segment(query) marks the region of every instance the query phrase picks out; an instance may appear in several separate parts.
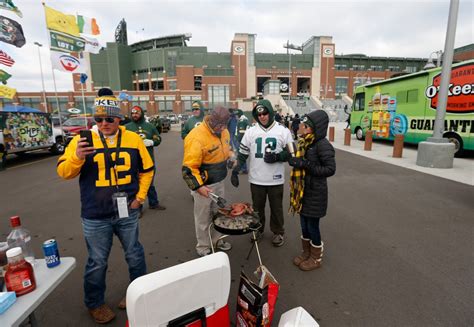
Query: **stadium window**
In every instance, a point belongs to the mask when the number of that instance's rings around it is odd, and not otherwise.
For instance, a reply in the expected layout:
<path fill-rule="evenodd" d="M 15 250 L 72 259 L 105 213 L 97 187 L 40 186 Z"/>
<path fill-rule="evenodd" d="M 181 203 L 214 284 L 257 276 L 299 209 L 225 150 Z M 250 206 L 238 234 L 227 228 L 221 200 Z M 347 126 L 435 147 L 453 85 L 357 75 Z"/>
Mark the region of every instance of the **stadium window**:
<path fill-rule="evenodd" d="M 219 104 L 226 105 L 229 101 L 229 86 L 227 85 L 209 85 L 208 89 L 209 103 L 209 108 L 214 108 L 215 105 Z"/>
<path fill-rule="evenodd" d="M 348 83 L 348 78 L 336 78 L 336 87 L 335 85 L 336 91 L 335 89 L 336 94 L 345 93 L 347 93 Z"/>
<path fill-rule="evenodd" d="M 383 66 L 379 65 L 371 65 L 370 68 L 373 71 L 383 71 Z"/>
<path fill-rule="evenodd" d="M 176 90 L 177 86 L 176 84 L 176 80 L 169 80 L 168 83 L 169 90 Z"/>
<path fill-rule="evenodd" d="M 391 71 L 398 72 L 400 71 L 400 67 L 398 66 L 388 66 L 388 70 Z"/>
<path fill-rule="evenodd" d="M 355 65 L 355 63 L 352 67 L 354 71 L 364 71 L 365 69 L 365 65 Z"/>
<path fill-rule="evenodd" d="M 413 73 L 417 71 L 417 67 L 415 66 L 406 66 L 406 67 L 405 71 L 409 73 Z"/>
<path fill-rule="evenodd" d="M 347 65 L 343 64 L 336 64 L 334 65 L 335 69 L 336 70 L 347 70 Z"/>
<path fill-rule="evenodd" d="M 197 91 L 201 91 L 202 89 L 202 76 L 199 76 L 195 75 L 194 78 L 194 90 Z"/>

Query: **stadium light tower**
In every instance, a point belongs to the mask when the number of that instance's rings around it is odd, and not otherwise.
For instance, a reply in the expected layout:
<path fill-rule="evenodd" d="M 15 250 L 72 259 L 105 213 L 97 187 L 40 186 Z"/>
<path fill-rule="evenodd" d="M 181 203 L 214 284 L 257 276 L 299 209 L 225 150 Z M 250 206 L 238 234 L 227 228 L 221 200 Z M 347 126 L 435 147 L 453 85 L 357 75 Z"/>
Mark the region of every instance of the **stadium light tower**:
<path fill-rule="evenodd" d="M 34 42 L 34 45 L 36 45 L 38 50 L 39 61 L 40 67 L 41 76 L 42 86 L 43 98 L 45 111 L 46 113 L 48 112 L 48 108 L 47 103 L 45 89 L 44 78 L 42 66 L 41 56 L 40 52 L 40 48 L 43 45 L 38 42 Z"/>

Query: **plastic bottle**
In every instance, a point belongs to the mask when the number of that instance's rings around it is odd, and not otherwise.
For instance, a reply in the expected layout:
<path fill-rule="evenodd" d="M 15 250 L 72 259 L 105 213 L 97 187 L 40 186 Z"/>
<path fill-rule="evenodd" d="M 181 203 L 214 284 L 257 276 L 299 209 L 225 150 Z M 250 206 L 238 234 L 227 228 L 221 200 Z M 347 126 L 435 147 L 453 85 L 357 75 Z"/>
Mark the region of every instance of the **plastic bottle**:
<path fill-rule="evenodd" d="M 21 247 L 24 258 L 32 265 L 35 266 L 35 258 L 32 246 L 32 241 L 30 232 L 25 228 L 21 225 L 20 216 L 14 216 L 10 218 L 10 222 L 12 229 L 10 233 L 7 238 L 7 242 L 10 248 L 17 247 Z"/>
<path fill-rule="evenodd" d="M 36 288 L 36 283 L 33 268 L 31 264 L 25 260 L 23 256 L 21 247 L 15 247 L 7 251 L 8 264 L 8 268 L 5 276 L 5 280 L 7 291 L 14 291 L 18 297 L 19 296 L 26 294 L 32 291 Z"/>

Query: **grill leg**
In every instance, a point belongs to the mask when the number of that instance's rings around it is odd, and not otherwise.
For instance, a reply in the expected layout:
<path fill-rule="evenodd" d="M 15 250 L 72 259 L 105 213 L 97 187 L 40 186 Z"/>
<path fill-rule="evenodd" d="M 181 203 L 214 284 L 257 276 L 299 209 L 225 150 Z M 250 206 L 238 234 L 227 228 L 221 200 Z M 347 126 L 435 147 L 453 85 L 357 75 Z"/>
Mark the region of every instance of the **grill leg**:
<path fill-rule="evenodd" d="M 256 236 L 255 231 L 252 231 L 253 240 L 252 245 L 249 251 L 246 259 L 248 260 L 253 249 L 255 246 L 257 254 L 260 265 L 262 265 L 262 262 L 259 250 L 258 243 Z"/>
<path fill-rule="evenodd" d="M 214 246 L 212 239 L 211 231 L 211 227 L 213 227 L 213 223 L 211 223 L 208 228 L 208 234 L 211 246 L 212 253 L 215 253 Z"/>

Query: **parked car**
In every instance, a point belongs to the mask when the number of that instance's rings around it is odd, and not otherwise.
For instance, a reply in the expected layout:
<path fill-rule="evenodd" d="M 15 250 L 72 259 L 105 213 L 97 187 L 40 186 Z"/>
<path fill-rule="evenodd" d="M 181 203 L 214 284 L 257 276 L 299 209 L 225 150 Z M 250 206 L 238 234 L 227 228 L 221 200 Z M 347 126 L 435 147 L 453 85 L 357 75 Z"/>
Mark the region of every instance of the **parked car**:
<path fill-rule="evenodd" d="M 168 114 L 167 118 L 169 119 L 172 124 L 175 124 L 179 123 L 179 120 L 177 115 L 175 114 Z"/>
<path fill-rule="evenodd" d="M 160 134 L 168 132 L 170 129 L 170 120 L 165 116 L 160 116 L 156 115 L 149 118 L 149 122 L 155 126 Z"/>
<path fill-rule="evenodd" d="M 80 130 L 91 129 L 94 124 L 95 126 L 95 122 L 93 118 L 94 117 L 72 117 L 74 118 L 70 118 L 62 123 L 63 130 L 65 134 L 66 140 L 66 144 L 68 144 L 73 137 L 78 134 L 79 134 Z"/>

